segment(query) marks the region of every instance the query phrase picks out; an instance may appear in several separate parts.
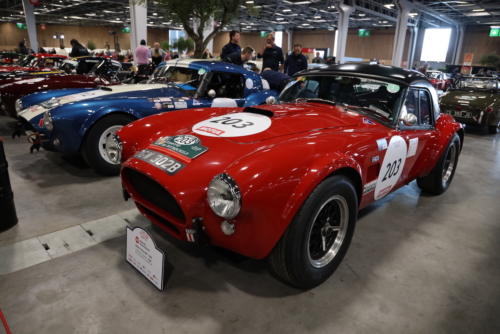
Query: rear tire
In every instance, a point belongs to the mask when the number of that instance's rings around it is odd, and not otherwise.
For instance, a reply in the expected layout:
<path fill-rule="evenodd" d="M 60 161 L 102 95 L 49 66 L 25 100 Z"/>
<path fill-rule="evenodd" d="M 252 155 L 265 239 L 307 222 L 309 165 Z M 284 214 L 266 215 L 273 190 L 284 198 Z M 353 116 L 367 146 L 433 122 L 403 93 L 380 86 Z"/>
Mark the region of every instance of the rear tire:
<path fill-rule="evenodd" d="M 336 175 L 325 180 L 314 189 L 302 206 L 269 256 L 269 261 L 272 268 L 280 277 L 299 287 L 307 289 L 315 287 L 327 280 L 334 272 L 340 264 L 348 249 L 353 235 L 357 218 L 358 204 L 356 192 L 350 180 L 342 175 Z"/>
<path fill-rule="evenodd" d="M 419 188 L 427 192 L 439 195 L 445 192 L 451 184 L 456 168 L 460 151 L 460 139 L 458 135 L 454 134 L 432 171 L 426 177 L 417 178 L 417 184 Z"/>
<path fill-rule="evenodd" d="M 500 122 L 495 126 L 488 126 L 488 130 L 489 134 L 496 134 L 500 132 Z"/>
<path fill-rule="evenodd" d="M 95 170 L 98 173 L 105 176 L 112 176 L 119 175 L 120 169 L 120 164 L 113 164 L 107 157 L 105 151 L 105 146 L 106 138 L 114 133 L 124 126 L 134 121 L 136 119 L 128 115 L 118 114 L 107 116 L 95 123 L 88 133 L 83 144 L 83 148 L 82 152 L 84 158 L 91 168 Z"/>

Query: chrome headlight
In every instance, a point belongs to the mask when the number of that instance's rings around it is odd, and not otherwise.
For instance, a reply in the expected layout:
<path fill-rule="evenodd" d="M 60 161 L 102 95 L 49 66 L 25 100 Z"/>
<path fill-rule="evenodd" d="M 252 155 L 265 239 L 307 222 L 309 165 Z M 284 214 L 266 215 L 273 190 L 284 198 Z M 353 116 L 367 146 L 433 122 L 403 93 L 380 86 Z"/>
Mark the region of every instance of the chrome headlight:
<path fill-rule="evenodd" d="M 237 216 L 241 209 L 241 195 L 239 187 L 233 179 L 225 172 L 214 177 L 209 186 L 207 193 L 208 202 L 214 213 L 223 218 L 231 219 Z"/>
<path fill-rule="evenodd" d="M 17 113 L 20 113 L 23 109 L 22 103 L 21 99 L 17 99 L 15 103 L 15 108 Z"/>
<path fill-rule="evenodd" d="M 114 134 L 109 135 L 107 139 L 106 140 L 105 149 L 107 156 L 112 162 L 117 164 L 121 162 L 122 152 L 122 145 L 121 141 L 119 137 L 116 133 L 112 133 Z"/>
<path fill-rule="evenodd" d="M 60 99 L 58 99 L 52 98 L 52 99 L 45 101 L 39 104 L 46 109 L 50 109 L 55 107 L 59 105 L 59 103 Z"/>
<path fill-rule="evenodd" d="M 54 127 L 53 124 L 53 120 L 49 110 L 44 113 L 44 124 L 47 129 L 47 130 L 52 131 Z"/>

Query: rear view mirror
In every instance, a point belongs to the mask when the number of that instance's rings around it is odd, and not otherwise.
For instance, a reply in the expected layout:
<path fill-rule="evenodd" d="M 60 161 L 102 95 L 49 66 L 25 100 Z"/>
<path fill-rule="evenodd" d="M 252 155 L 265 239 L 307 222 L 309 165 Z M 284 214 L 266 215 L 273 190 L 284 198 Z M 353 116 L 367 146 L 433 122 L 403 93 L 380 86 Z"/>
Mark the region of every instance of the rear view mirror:
<path fill-rule="evenodd" d="M 99 85 L 100 84 L 100 80 L 101 79 L 98 78 L 94 79 L 94 83 L 95 85 Z"/>
<path fill-rule="evenodd" d="M 266 104 L 273 105 L 271 104 L 276 104 L 276 98 L 273 96 L 268 96 L 270 97 L 266 98 Z"/>
<path fill-rule="evenodd" d="M 404 125 L 409 126 L 413 126 L 417 124 L 417 118 L 414 114 L 410 113 L 408 113 L 401 118 L 399 118 L 399 121 L 403 122 Z"/>

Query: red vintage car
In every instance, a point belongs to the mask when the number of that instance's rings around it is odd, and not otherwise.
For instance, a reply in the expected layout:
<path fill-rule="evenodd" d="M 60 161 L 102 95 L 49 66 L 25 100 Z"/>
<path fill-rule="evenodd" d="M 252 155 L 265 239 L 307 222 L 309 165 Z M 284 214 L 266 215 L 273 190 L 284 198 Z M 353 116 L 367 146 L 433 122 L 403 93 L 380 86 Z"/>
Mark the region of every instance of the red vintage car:
<path fill-rule="evenodd" d="M 157 225 L 180 240 L 222 247 L 254 259 L 268 258 L 274 271 L 284 279 L 299 287 L 310 288 L 319 285 L 331 276 L 346 254 L 354 232 L 358 210 L 367 206 L 415 180 L 420 188 L 432 194 L 444 194 L 452 181 L 463 143 L 464 130 L 452 117 L 440 113 L 436 91 L 424 75 L 396 67 L 361 64 L 348 64 L 308 70 L 298 73 L 279 96 L 278 104 L 243 108 L 192 109 L 155 115 L 133 122 L 108 138 L 106 145 L 107 157 L 123 160 L 121 172 L 125 199 L 132 198 L 140 212 Z"/>
<path fill-rule="evenodd" d="M 4 66 L 0 67 L 0 72 L 29 71 L 52 71 L 55 69 L 57 69 L 64 59 L 68 58 L 67 56 L 48 54 L 34 54 L 26 57 L 20 61 L 10 66 Z"/>
<path fill-rule="evenodd" d="M 426 74 L 428 76 L 429 80 L 434 87 L 439 91 L 439 90 L 446 91 L 451 82 L 442 71 L 427 71 Z"/>
<path fill-rule="evenodd" d="M 34 78 L 11 82 L 7 84 L 0 85 L 0 112 L 9 116 L 17 119 L 16 101 L 22 97 L 33 93 L 57 89 L 80 88 L 90 88 L 100 86 L 118 85 L 122 83 L 116 77 L 117 72 L 121 69 L 121 65 L 119 62 L 106 59 L 87 57 L 82 66 L 92 66 L 97 65 L 90 71 L 88 75 L 81 74 L 81 75 L 74 74 L 70 75 L 58 72 L 59 74 Z M 82 65 L 81 60 L 78 65 Z M 87 64 L 87 60 L 92 62 Z"/>

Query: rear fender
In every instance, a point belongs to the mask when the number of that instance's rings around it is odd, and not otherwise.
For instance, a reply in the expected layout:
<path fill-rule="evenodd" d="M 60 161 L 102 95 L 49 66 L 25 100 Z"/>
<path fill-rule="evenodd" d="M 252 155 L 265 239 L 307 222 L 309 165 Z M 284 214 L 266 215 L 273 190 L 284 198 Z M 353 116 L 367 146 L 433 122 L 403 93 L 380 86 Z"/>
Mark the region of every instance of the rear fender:
<path fill-rule="evenodd" d="M 253 106 L 263 104 L 265 104 L 268 97 L 271 96 L 275 97 L 277 100 L 278 96 L 278 92 L 274 90 L 265 90 L 267 91 L 263 91 L 249 95 L 246 100 L 245 105 L 244 103 L 243 107 Z"/>

